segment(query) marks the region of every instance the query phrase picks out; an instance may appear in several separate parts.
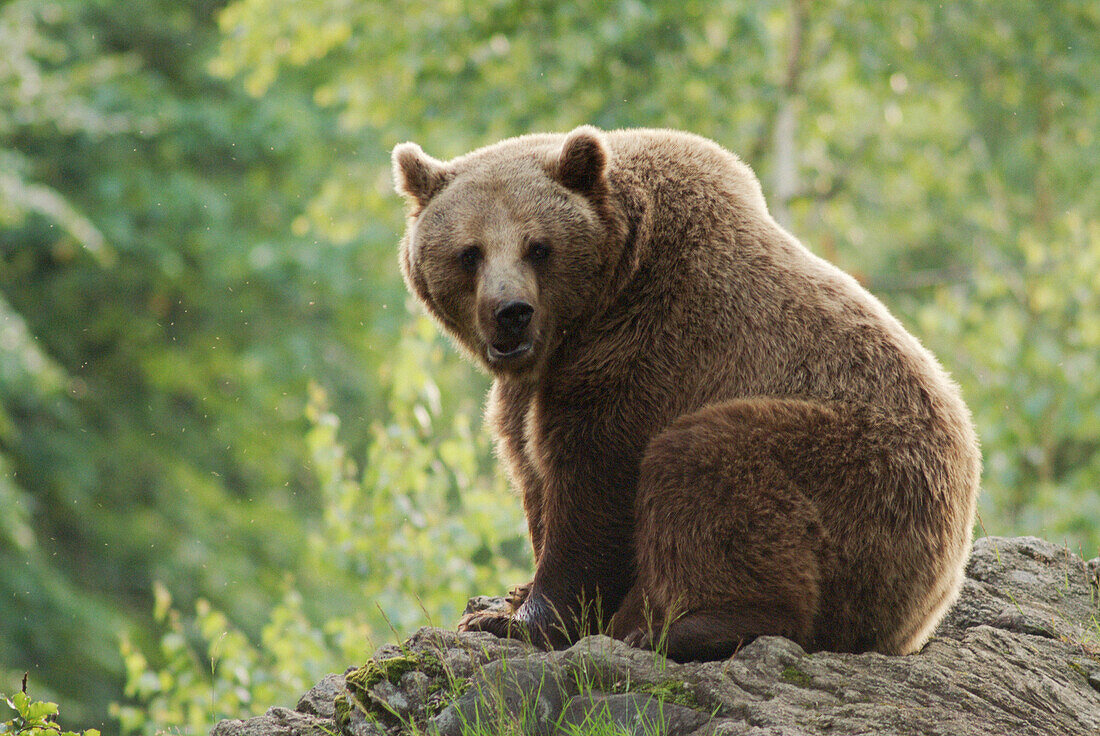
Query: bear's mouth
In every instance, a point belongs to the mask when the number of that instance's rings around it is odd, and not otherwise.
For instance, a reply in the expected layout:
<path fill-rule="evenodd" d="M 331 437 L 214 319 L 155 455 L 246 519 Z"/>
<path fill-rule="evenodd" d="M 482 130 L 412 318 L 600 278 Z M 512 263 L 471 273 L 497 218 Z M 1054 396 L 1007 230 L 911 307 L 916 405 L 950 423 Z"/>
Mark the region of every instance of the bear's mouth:
<path fill-rule="evenodd" d="M 533 346 L 532 342 L 528 341 L 517 343 L 490 343 L 487 347 L 487 355 L 490 361 L 495 363 L 512 361 L 525 355 L 530 352 Z"/>

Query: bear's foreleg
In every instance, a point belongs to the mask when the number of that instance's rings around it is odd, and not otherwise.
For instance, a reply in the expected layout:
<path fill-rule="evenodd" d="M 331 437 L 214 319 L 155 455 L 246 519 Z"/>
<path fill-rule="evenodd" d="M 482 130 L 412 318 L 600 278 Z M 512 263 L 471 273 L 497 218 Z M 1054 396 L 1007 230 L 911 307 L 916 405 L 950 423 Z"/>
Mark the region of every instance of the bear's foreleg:
<path fill-rule="evenodd" d="M 545 481 L 542 514 L 544 536 L 533 582 L 516 590 L 512 600 L 522 599 L 522 605 L 510 611 L 479 612 L 465 616 L 459 623 L 459 630 L 488 631 L 497 635 L 525 639 L 544 646 L 563 646 L 587 634 L 606 630 L 615 611 L 634 581 L 632 504 L 636 475 L 626 457 L 607 458 L 594 452 L 580 452 L 555 466 L 561 470 Z M 592 446 L 579 442 L 571 446 L 587 450 Z"/>

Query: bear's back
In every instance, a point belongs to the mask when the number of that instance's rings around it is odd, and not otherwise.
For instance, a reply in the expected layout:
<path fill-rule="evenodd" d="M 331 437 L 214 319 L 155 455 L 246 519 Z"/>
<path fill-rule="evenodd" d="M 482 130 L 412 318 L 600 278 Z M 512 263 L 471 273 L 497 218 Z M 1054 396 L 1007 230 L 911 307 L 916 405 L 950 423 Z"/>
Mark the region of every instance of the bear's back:
<path fill-rule="evenodd" d="M 703 380 L 698 392 L 709 399 L 764 395 L 867 402 L 912 415 L 952 414 L 951 425 L 969 424 L 968 414 L 955 387 L 933 356 L 855 279 L 805 248 L 770 217 L 757 177 L 738 157 L 705 138 L 676 131 L 643 129 L 614 131 L 606 134 L 612 157 L 610 177 L 624 199 L 648 202 L 646 242 L 638 277 L 624 291 L 623 302 L 635 311 L 643 304 L 653 312 L 649 331 L 655 343 L 640 352 L 657 356 L 685 386 Z"/>

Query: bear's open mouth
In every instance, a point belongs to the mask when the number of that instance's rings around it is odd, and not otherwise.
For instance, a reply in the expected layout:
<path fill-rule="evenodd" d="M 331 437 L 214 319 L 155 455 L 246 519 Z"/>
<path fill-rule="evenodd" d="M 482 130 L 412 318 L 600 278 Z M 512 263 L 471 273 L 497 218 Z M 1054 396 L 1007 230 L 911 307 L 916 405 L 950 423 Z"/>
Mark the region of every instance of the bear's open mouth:
<path fill-rule="evenodd" d="M 529 341 L 515 345 L 507 344 L 498 345 L 490 343 L 487 347 L 487 354 L 489 359 L 495 362 L 511 360 L 524 355 L 532 349 L 532 343 Z"/>

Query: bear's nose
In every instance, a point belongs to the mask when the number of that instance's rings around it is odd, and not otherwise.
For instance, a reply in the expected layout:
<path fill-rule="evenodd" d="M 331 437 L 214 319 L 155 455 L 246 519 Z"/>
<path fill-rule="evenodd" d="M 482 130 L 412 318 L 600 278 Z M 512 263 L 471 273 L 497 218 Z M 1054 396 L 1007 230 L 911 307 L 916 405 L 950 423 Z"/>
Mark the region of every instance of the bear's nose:
<path fill-rule="evenodd" d="M 530 304 L 520 300 L 514 300 L 505 303 L 496 310 L 494 315 L 499 329 L 506 332 L 517 333 L 525 329 L 530 322 L 534 309 Z"/>

